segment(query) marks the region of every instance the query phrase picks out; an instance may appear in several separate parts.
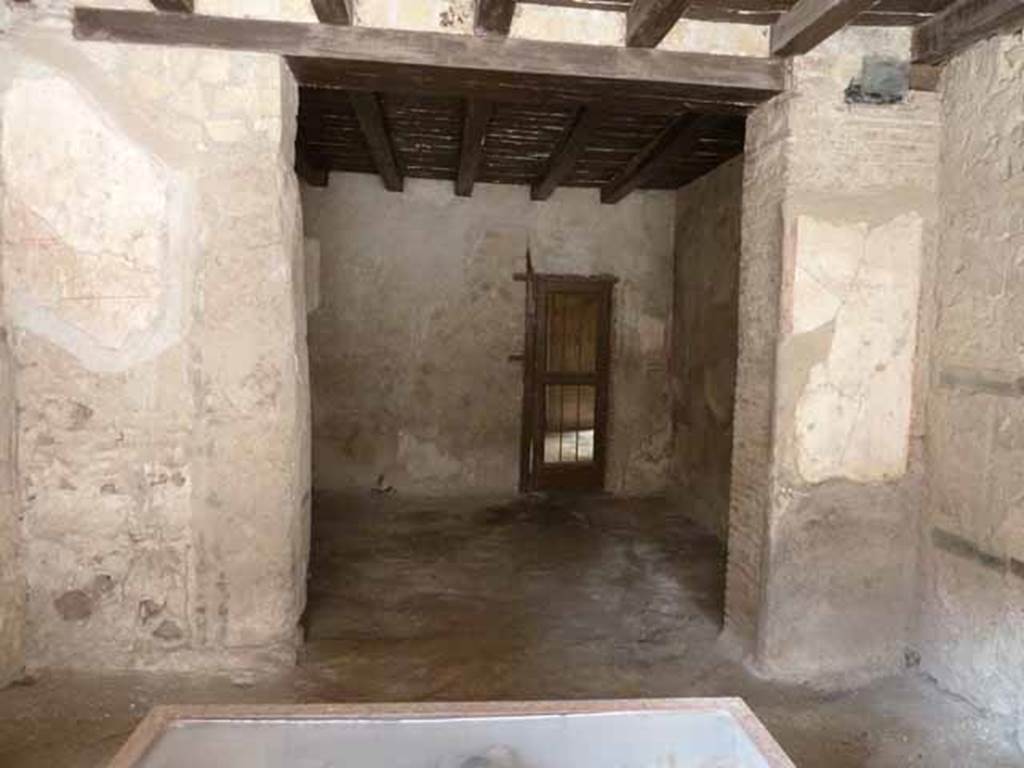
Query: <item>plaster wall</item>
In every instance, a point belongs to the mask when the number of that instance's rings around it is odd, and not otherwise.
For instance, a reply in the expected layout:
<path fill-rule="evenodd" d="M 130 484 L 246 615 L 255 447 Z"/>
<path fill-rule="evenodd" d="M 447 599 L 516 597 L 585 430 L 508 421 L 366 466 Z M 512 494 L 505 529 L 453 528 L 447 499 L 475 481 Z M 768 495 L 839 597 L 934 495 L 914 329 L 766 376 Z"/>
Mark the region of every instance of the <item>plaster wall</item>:
<path fill-rule="evenodd" d="M 370 488 L 380 475 L 401 493 L 508 492 L 516 487 L 522 386 L 520 365 L 506 359 L 523 348 L 524 291 L 512 274 L 524 271 L 527 246 L 537 272 L 617 275 L 613 311 L 611 402 L 607 488 L 615 492 L 646 493 L 665 489 L 670 446 L 667 352 L 672 296 L 674 192 L 639 192 L 614 206 L 601 205 L 596 190 L 560 189 L 545 203 L 530 202 L 524 187 L 477 184 L 471 198 L 455 197 L 450 181 L 408 180 L 404 194 L 387 193 L 375 176 L 334 173 L 326 189 L 303 188 L 307 233 L 320 242 L 320 306 L 310 317 L 309 339 L 313 395 L 314 479 L 316 488 Z"/>
<path fill-rule="evenodd" d="M 289 73 L 274 56 L 73 43 L 65 21 L 36 10 L 0 39 L 0 101 L 4 106 L 0 177 L 4 308 L 13 361 L 17 410 L 16 499 L 22 527 L 26 606 L 25 653 L 30 666 L 107 668 L 254 665 L 292 660 L 304 595 L 309 500 L 308 425 L 300 210 L 291 159 L 297 94 Z"/>
<path fill-rule="evenodd" d="M 910 58 L 907 30 L 848 29 L 792 63 L 789 92 L 757 112 L 748 127 L 748 163 L 744 207 L 743 275 L 740 292 L 740 339 L 727 621 L 750 644 L 760 669 L 776 677 L 847 683 L 900 668 L 908 640 L 915 571 L 917 509 L 923 488 L 922 397 L 927 344 L 917 316 L 931 311 L 919 288 L 931 269 L 935 218 L 938 145 L 938 103 L 935 94 L 912 93 L 898 105 L 845 104 L 843 91 L 867 54 Z"/>
<path fill-rule="evenodd" d="M 935 327 L 927 425 L 930 496 L 922 526 L 921 617 L 917 640 L 924 669 L 944 686 L 979 705 L 1010 715 L 1024 715 L 1024 410 L 1024 164 L 1024 43 L 1019 34 L 999 36 L 977 44 L 946 64 L 942 80 L 941 208 L 936 288 L 937 320 Z"/>
<path fill-rule="evenodd" d="M 680 190 L 677 196 L 673 320 L 670 366 L 672 381 L 672 448 L 670 483 L 674 495 L 694 519 L 724 539 L 727 532 L 737 351 L 737 313 L 744 158 L 738 157 Z"/>

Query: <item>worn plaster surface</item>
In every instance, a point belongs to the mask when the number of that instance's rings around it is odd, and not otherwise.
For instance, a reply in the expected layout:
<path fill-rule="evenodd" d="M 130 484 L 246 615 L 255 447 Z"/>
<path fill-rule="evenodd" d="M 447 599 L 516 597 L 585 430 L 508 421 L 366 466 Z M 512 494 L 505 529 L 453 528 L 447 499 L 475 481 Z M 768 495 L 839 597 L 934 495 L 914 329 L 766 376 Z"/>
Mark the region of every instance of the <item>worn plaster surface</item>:
<path fill-rule="evenodd" d="M 922 276 L 930 270 L 936 199 L 939 104 L 933 94 L 911 94 L 903 104 L 887 106 L 846 105 L 842 92 L 868 53 L 908 57 L 906 31 L 852 29 L 834 37 L 808 55 L 793 60 L 790 92 L 757 111 L 748 126 L 743 268 L 740 292 L 740 344 L 730 536 L 729 626 L 751 642 L 758 665 L 768 674 L 841 683 L 899 668 L 904 661 L 914 580 L 916 510 L 923 487 L 919 421 L 925 344 L 918 323 Z"/>
<path fill-rule="evenodd" d="M 66 23 L 37 9 L 0 39 L 0 95 L 4 113 L 0 166 L 5 326 L 9 329 L 17 417 L 16 484 L 26 611 L 23 661 L 33 667 L 188 667 L 267 663 L 292 659 L 303 601 L 308 519 L 308 431 L 300 211 L 290 162 L 296 94 L 289 74 L 273 56 L 73 44 Z"/>
<path fill-rule="evenodd" d="M 941 221 L 936 286 L 937 309 L 927 425 L 930 494 L 921 528 L 922 563 L 921 618 L 918 639 L 923 667 L 947 687 L 977 703 L 1024 719 L 1024 446 L 1024 213 L 1024 45 L 1019 34 L 1001 36 L 977 44 L 947 64 L 942 81 Z"/>
<path fill-rule="evenodd" d="M 740 156 L 679 191 L 676 217 L 674 295 L 670 367 L 672 379 L 672 452 L 669 487 L 694 518 L 724 540 L 727 536 L 737 350 L 737 313 L 744 161 Z"/>
<path fill-rule="evenodd" d="M 508 491 L 517 483 L 522 382 L 520 365 L 507 358 L 523 350 L 524 288 L 512 275 L 525 270 L 528 247 L 536 272 L 582 274 L 612 273 L 620 279 L 614 290 L 607 489 L 618 492 L 646 492 L 665 488 L 670 441 L 667 353 L 672 295 L 673 192 L 641 192 L 614 206 L 601 206 L 596 190 L 561 189 L 545 203 L 530 203 L 524 187 L 477 185 L 471 198 L 455 197 L 450 182 L 409 180 L 402 195 L 387 193 L 373 175 L 333 174 L 326 190 L 305 190 L 306 230 L 320 241 L 320 308 L 310 315 L 310 347 L 313 394 L 314 477 L 317 488 L 369 488 L 380 483 L 403 492 Z"/>

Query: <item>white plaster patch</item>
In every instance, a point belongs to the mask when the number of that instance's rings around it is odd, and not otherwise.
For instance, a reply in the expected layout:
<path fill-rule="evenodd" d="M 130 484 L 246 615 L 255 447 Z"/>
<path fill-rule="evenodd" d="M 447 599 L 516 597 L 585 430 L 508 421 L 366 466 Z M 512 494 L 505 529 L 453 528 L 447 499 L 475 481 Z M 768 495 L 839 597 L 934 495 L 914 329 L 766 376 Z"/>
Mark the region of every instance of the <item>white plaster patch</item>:
<path fill-rule="evenodd" d="M 879 225 L 861 222 L 829 222 L 801 214 L 795 222 L 793 303 L 792 312 L 794 335 L 834 324 L 827 358 L 812 367 L 795 409 L 796 458 L 800 475 L 811 483 L 839 477 L 864 482 L 887 480 L 905 474 L 907 464 L 923 221 L 917 214 L 904 214 Z"/>
<path fill-rule="evenodd" d="M 14 324 L 49 338 L 94 370 L 116 370 L 162 351 L 180 332 L 182 275 L 171 268 L 170 253 L 185 249 L 184 221 L 190 214 L 188 184 L 140 145 L 118 130 L 117 124 L 67 80 L 53 77 L 16 80 L 7 93 L 4 105 L 7 117 L 2 138 L 3 208 L 4 279 L 7 290 L 7 309 Z M 39 130 L 47 126 L 62 126 L 59 132 Z"/>
<path fill-rule="evenodd" d="M 602 45 L 624 45 L 627 19 L 625 13 L 615 13 L 576 8 L 527 4 L 518 4 L 510 31 L 510 36 L 555 42 L 563 42 Z"/>
<path fill-rule="evenodd" d="M 672 28 L 659 45 L 659 49 L 677 51 L 709 53 L 727 55 L 770 56 L 769 35 L 769 27 L 750 24 L 721 23 L 693 19 L 681 18 Z"/>

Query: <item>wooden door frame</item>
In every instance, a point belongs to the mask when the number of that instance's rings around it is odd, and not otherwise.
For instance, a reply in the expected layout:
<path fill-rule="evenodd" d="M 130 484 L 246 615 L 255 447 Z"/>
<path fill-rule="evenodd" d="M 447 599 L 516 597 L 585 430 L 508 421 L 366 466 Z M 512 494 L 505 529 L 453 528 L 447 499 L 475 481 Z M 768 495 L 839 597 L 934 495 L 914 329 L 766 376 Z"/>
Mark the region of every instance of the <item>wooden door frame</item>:
<path fill-rule="evenodd" d="M 576 488 L 583 490 L 603 490 L 607 460 L 607 438 L 611 375 L 611 333 L 613 309 L 613 289 L 619 278 L 606 274 L 586 275 L 539 273 L 530 272 L 517 277 L 526 281 L 526 300 L 523 366 L 523 387 L 519 490 L 523 492 L 545 489 Z M 596 293 L 601 297 L 598 327 L 595 372 L 597 383 L 595 394 L 594 461 L 585 465 L 558 467 L 543 464 L 544 396 L 538 361 L 543 360 L 546 349 L 546 318 L 544 298 L 547 294 L 559 291 Z"/>

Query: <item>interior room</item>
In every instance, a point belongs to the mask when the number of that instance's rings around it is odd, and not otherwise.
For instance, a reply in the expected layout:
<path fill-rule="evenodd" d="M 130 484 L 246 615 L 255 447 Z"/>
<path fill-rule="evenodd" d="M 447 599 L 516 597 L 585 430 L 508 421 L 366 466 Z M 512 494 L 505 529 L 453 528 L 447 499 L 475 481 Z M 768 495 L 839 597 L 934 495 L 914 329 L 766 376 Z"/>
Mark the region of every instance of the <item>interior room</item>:
<path fill-rule="evenodd" d="M 766 761 L 721 764 L 845 768 L 1024 765 L 1024 313 L 1024 4 L 1006 0 L 8 0 L 0 15 L 0 766 L 174 765 L 139 746 L 158 705 L 220 707 L 245 721 L 261 705 L 375 722 L 456 710 L 469 720 L 502 711 L 569 714 L 713 705 L 755 722 Z M 450 763 L 485 768 L 544 765 L 521 755 L 491 753 Z"/>

